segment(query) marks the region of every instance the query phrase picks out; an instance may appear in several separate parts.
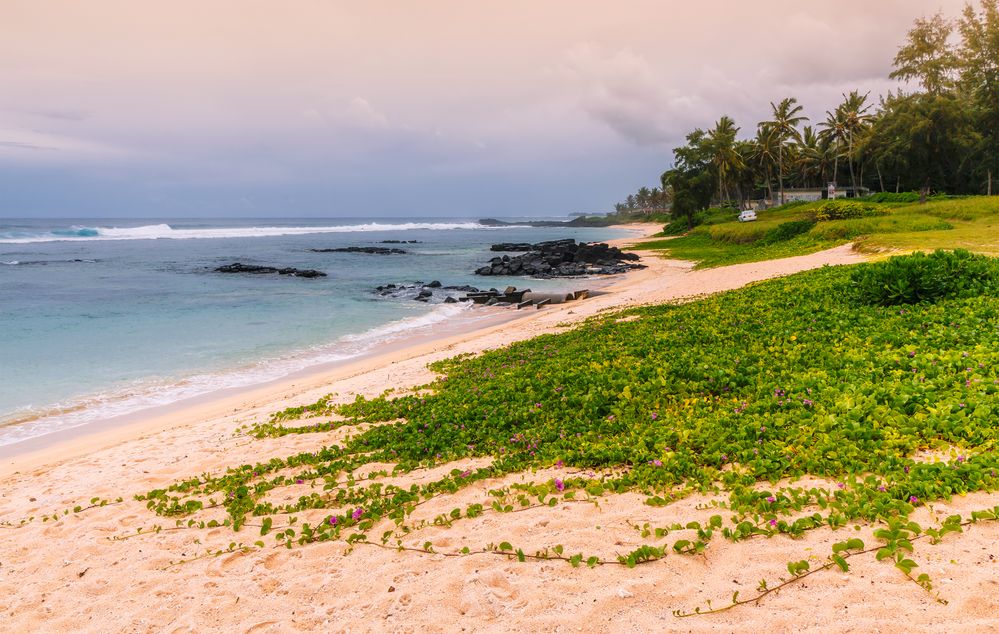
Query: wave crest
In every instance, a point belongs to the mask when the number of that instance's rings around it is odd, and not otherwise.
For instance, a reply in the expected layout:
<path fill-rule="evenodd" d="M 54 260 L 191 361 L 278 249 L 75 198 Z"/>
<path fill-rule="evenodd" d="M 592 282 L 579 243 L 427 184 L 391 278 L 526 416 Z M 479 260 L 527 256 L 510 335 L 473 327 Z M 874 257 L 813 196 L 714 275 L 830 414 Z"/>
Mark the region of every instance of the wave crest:
<path fill-rule="evenodd" d="M 176 229 L 167 224 L 158 224 L 127 228 L 109 227 L 73 227 L 66 229 L 55 229 L 37 233 L 17 232 L 0 232 L 0 243 L 17 244 L 58 241 L 99 240 L 187 239 L 247 238 L 332 233 L 381 232 L 419 230 L 493 230 L 507 227 L 492 227 L 473 222 L 433 223 L 372 223 L 346 225 L 285 227 L 277 226 Z"/>

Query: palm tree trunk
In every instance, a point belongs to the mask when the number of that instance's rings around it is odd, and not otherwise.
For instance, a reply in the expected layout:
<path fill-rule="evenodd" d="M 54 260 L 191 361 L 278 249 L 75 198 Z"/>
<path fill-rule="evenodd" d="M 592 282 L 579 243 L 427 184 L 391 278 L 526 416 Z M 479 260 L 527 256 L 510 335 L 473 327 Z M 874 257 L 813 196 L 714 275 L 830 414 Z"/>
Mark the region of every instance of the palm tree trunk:
<path fill-rule="evenodd" d="M 849 136 L 848 149 L 849 154 L 848 156 L 848 160 L 851 178 L 851 184 L 853 189 L 854 197 L 857 195 L 857 189 L 856 178 L 854 169 L 853 154 L 853 136 L 851 131 Z"/>
<path fill-rule="evenodd" d="M 880 187 L 880 191 L 883 193 L 885 192 L 884 183 L 882 175 L 879 164 L 876 163 L 876 170 L 877 170 Z"/>
<path fill-rule="evenodd" d="M 837 142 L 836 149 L 834 152 L 834 169 L 832 181 L 833 183 L 837 183 L 838 173 L 838 161 L 839 155 L 838 140 Z"/>
<path fill-rule="evenodd" d="M 780 202 L 781 205 L 785 204 L 784 184 L 783 179 L 783 147 L 782 142 L 779 148 L 779 161 L 778 170 L 779 180 Z"/>

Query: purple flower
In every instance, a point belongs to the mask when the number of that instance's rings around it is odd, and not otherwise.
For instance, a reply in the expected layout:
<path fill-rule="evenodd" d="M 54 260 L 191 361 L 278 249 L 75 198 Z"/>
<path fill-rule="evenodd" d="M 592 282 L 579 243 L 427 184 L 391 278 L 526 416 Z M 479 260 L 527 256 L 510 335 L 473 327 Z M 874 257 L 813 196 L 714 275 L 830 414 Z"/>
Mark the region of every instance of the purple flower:
<path fill-rule="evenodd" d="M 915 357 L 916 353 L 915 351 L 910 351 L 908 355 L 911 358 Z"/>
<path fill-rule="evenodd" d="M 904 473 L 908 474 L 910 472 L 910 468 L 909 466 L 905 466 L 904 469 Z"/>
<path fill-rule="evenodd" d="M 957 458 L 957 462 L 962 463 L 965 461 L 965 457 L 963 455 L 959 455 Z"/>
<path fill-rule="evenodd" d="M 912 494 L 909 498 L 909 502 L 912 504 L 917 504 L 919 501 L 918 497 Z"/>
<path fill-rule="evenodd" d="M 838 488 L 843 489 L 845 488 L 845 484 L 842 482 L 838 482 L 837 484 Z"/>
<path fill-rule="evenodd" d="M 657 459 L 652 459 L 654 460 L 649 461 L 649 464 L 657 467 L 661 467 L 662 465 L 663 464 L 661 460 Z"/>
<path fill-rule="evenodd" d="M 770 526 L 772 527 L 776 527 L 777 523 L 777 520 L 775 519 L 771 519 L 769 522 Z"/>
<path fill-rule="evenodd" d="M 560 492 L 564 491 L 565 487 L 565 486 L 564 482 L 560 479 L 557 478 L 554 480 L 555 488 Z"/>
<path fill-rule="evenodd" d="M 359 507 L 352 512 L 351 516 L 354 521 L 359 520 L 363 514 L 363 509 Z"/>
<path fill-rule="evenodd" d="M 540 409 L 542 406 L 543 405 L 539 402 L 536 402 L 534 406 L 536 408 Z"/>
<path fill-rule="evenodd" d="M 774 496 L 770 496 L 765 500 L 769 503 L 774 503 L 776 502 L 776 498 Z"/>
<path fill-rule="evenodd" d="M 882 492 L 886 492 L 886 486 L 882 484 L 878 486 L 878 491 Z"/>
<path fill-rule="evenodd" d="M 296 482 L 298 484 L 303 484 L 304 482 L 304 480 L 302 479 L 297 479 Z"/>
<path fill-rule="evenodd" d="M 560 459 L 555 463 L 555 467 L 560 469 L 564 466 L 564 462 Z"/>
<path fill-rule="evenodd" d="M 651 418 L 652 420 L 656 420 L 658 417 L 658 413 L 656 412 L 652 412 L 651 414 Z"/>
<path fill-rule="evenodd" d="M 338 522 L 338 521 L 337 517 L 333 516 L 329 516 L 328 523 L 332 526 L 336 526 Z"/>
<path fill-rule="evenodd" d="M 727 455 L 722 455 L 721 457 L 721 461 L 723 462 L 727 462 L 728 458 Z"/>

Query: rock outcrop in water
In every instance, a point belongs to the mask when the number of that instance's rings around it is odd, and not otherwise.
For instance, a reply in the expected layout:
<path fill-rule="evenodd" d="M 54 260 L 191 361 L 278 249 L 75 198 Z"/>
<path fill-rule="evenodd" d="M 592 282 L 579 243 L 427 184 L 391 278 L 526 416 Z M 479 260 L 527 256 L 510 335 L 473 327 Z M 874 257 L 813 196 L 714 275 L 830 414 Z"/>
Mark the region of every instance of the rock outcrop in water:
<path fill-rule="evenodd" d="M 216 272 L 225 273 L 266 274 L 276 274 L 307 278 L 325 277 L 327 274 L 318 270 L 308 269 L 299 269 L 290 267 L 280 268 L 267 266 L 249 265 L 238 263 L 220 266 L 215 269 Z"/>
<path fill-rule="evenodd" d="M 603 243 L 579 243 L 571 239 L 534 243 L 502 243 L 491 246 L 491 251 L 527 251 L 523 255 L 495 257 L 488 264 L 474 271 L 479 275 L 531 276 L 541 278 L 575 277 L 589 275 L 606 275 L 617 274 L 645 267 L 634 262 L 640 259 L 637 254 L 627 253 Z"/>
<path fill-rule="evenodd" d="M 419 244 L 423 241 L 416 240 L 383 240 L 379 243 L 386 244 Z"/>
<path fill-rule="evenodd" d="M 461 297 L 460 293 L 474 293 L 479 292 L 478 288 L 466 285 L 458 286 L 445 286 L 439 281 L 435 280 L 428 283 L 417 282 L 413 284 L 390 284 L 379 286 L 374 290 L 380 297 L 388 297 L 398 299 L 410 299 L 426 303 L 456 303 L 460 301 L 470 301 L 465 297 Z"/>
<path fill-rule="evenodd" d="M 350 247 L 315 249 L 308 249 L 308 251 L 318 253 L 359 253 L 383 255 L 402 254 L 407 254 L 405 250 L 394 248 L 367 246 L 364 247 L 352 246 Z"/>

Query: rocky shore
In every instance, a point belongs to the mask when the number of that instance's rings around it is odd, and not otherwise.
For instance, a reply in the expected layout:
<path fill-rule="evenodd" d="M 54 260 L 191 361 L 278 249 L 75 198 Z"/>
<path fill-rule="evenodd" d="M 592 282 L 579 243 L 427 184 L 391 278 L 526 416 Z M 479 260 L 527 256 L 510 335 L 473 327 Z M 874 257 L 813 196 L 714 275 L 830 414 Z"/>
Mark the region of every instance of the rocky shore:
<path fill-rule="evenodd" d="M 508 251 L 513 252 L 525 251 L 524 255 L 495 257 L 486 265 L 474 271 L 477 275 L 490 276 L 500 275 L 511 276 L 532 276 L 538 278 L 576 277 L 588 275 L 606 275 L 619 274 L 645 266 L 633 263 L 641 258 L 636 254 L 624 252 L 605 243 L 578 243 L 572 239 L 533 243 L 499 243 L 491 246 L 491 251 L 498 252 Z"/>
<path fill-rule="evenodd" d="M 350 247 L 330 248 L 318 248 L 308 249 L 308 251 L 316 253 L 359 253 L 383 255 L 406 254 L 405 249 L 368 246 L 361 247 L 355 246 Z"/>
<path fill-rule="evenodd" d="M 317 270 L 309 269 L 299 269 L 291 267 L 280 268 L 268 266 L 248 265 L 236 262 L 232 264 L 220 266 L 215 269 L 215 272 L 224 273 L 263 274 L 276 274 L 307 278 L 327 277 L 326 273 Z"/>

